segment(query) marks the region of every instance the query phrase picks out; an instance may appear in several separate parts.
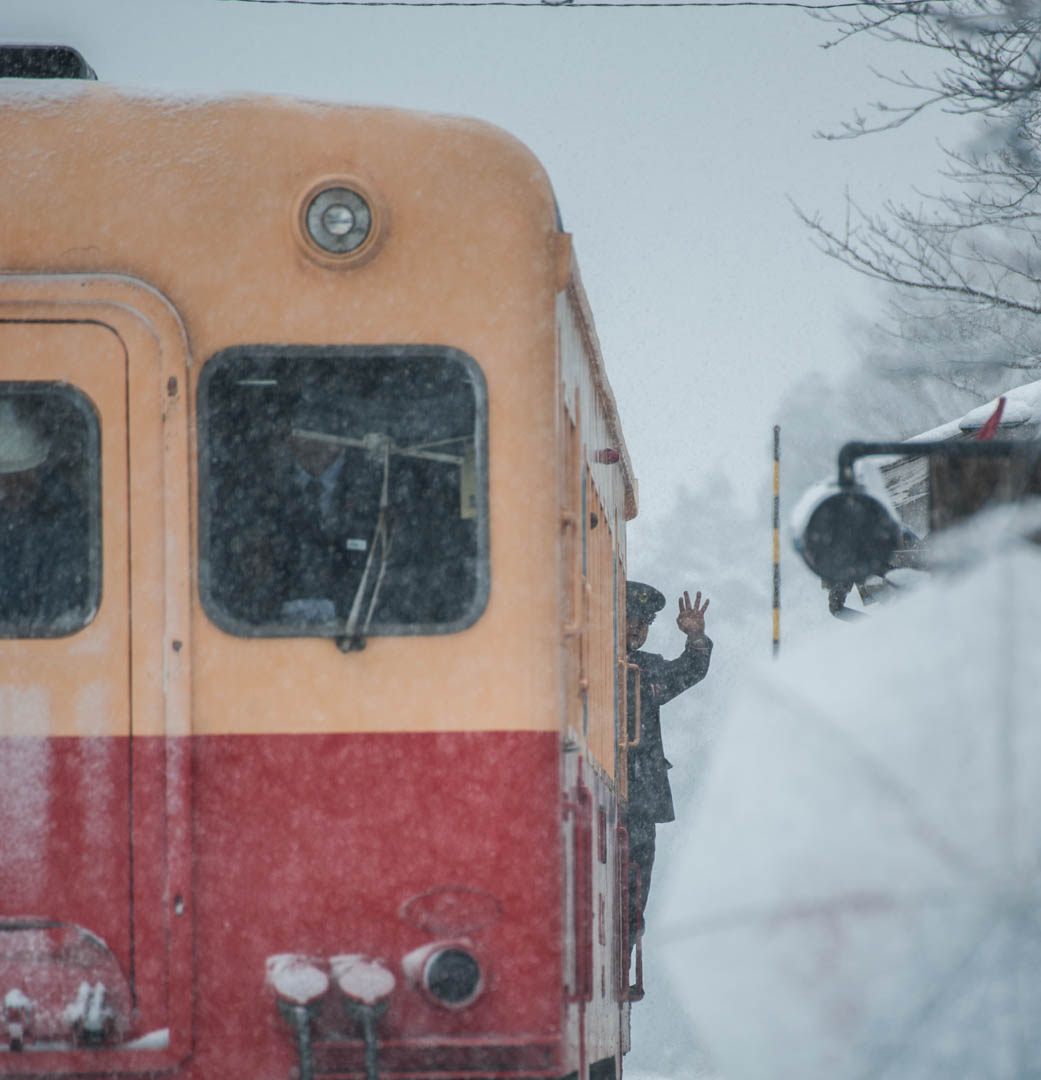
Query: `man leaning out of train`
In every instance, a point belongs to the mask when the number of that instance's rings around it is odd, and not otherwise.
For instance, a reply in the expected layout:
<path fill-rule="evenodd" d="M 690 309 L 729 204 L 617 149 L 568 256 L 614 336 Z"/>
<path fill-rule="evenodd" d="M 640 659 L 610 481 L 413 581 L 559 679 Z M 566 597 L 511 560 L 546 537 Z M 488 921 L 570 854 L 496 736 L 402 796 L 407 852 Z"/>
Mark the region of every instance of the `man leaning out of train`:
<path fill-rule="evenodd" d="M 687 639 L 680 657 L 667 661 L 662 655 L 643 651 L 651 624 L 667 600 L 655 587 L 631 580 L 627 584 L 627 647 L 629 663 L 639 668 L 639 742 L 628 753 L 628 780 L 629 806 L 627 824 L 630 860 L 630 940 L 633 944 L 644 925 L 644 915 L 654 862 L 656 825 L 676 819 L 668 773 L 671 766 L 664 754 L 660 715 L 660 707 L 703 679 L 708 671 L 713 644 L 705 632 L 705 614 L 710 601 L 697 591 L 693 603 L 687 591 L 679 599 L 676 623 Z M 631 668 L 628 677 L 628 731 L 630 742 L 636 739 L 636 675 Z"/>

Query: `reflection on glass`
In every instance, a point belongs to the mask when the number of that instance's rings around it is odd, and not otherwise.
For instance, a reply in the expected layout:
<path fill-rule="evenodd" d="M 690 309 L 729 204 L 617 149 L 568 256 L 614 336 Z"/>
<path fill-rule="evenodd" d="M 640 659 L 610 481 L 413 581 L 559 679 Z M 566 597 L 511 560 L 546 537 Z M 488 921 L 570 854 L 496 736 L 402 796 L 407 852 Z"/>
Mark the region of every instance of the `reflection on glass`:
<path fill-rule="evenodd" d="M 200 386 L 202 592 L 208 612 L 225 629 L 250 636 L 318 635 L 360 640 L 370 634 L 434 632 L 461 629 L 479 615 L 486 594 L 486 516 L 483 511 L 483 386 L 474 362 L 451 350 L 426 348 L 351 350 L 257 348 L 226 349 L 207 364 Z"/>
<path fill-rule="evenodd" d="M 100 595 L 99 437 L 96 418 L 84 395 L 64 384 L 30 383 L 0 383 L 0 637 L 51 637 L 67 635 L 85 626 L 95 613 Z"/>

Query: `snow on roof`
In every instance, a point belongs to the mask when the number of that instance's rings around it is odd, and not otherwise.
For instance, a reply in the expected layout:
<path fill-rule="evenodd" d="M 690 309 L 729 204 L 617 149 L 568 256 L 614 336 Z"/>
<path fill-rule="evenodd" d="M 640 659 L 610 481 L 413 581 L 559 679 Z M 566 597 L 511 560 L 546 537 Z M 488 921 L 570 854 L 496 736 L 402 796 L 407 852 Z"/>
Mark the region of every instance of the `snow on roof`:
<path fill-rule="evenodd" d="M 1005 404 L 998 430 L 1019 426 L 1028 423 L 1041 425 L 1041 380 L 1033 382 L 1004 392 Z M 965 415 L 907 439 L 908 443 L 946 440 L 955 438 L 964 433 L 978 430 L 995 411 L 999 398 L 996 397 L 987 403 L 970 410 Z"/>
<path fill-rule="evenodd" d="M 0 80 L 0 105 L 25 104 L 43 106 L 50 104 L 63 104 L 88 92 L 90 87 L 96 88 L 98 84 L 92 80 L 72 79 L 22 79 L 6 77 Z"/>
<path fill-rule="evenodd" d="M 878 457 L 874 459 L 881 471 L 885 486 L 904 523 L 919 535 L 923 535 L 930 530 L 929 494 L 929 467 L 927 458 L 912 451 L 915 443 L 971 440 L 996 411 L 1001 396 L 1005 399 L 997 434 L 999 439 L 1030 440 L 1041 438 L 1041 379 L 1010 390 L 986 403 L 976 407 L 959 417 L 907 439 L 908 451 L 906 455 Z"/>

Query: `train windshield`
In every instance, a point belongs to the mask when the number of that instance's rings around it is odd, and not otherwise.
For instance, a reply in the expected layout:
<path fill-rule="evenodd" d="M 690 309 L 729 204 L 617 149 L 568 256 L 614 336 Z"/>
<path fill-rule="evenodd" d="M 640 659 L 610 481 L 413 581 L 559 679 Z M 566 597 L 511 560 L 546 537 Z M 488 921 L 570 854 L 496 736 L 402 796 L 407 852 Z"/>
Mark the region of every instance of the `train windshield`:
<path fill-rule="evenodd" d="M 65 384 L 37 382 L 0 382 L 0 638 L 60 637 L 85 627 L 97 611 L 101 588 L 100 509 L 100 448 L 98 418 L 84 394 Z"/>
<path fill-rule="evenodd" d="M 475 622 L 486 604 L 488 589 L 486 449 L 487 408 L 483 377 L 472 359 L 453 349 L 430 347 L 319 348 L 258 346 L 227 349 L 211 359 L 201 375 L 199 393 L 200 496 L 200 585 L 207 614 L 222 628 L 243 636 L 326 636 L 358 642 L 370 635 L 452 632 Z"/>

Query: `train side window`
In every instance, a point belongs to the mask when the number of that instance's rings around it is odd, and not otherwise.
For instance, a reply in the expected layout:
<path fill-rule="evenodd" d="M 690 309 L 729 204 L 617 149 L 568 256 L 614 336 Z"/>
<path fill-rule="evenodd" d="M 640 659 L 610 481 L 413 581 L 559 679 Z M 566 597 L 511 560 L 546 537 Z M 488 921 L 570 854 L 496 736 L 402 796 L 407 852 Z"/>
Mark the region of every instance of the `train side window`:
<path fill-rule="evenodd" d="M 229 348 L 211 358 L 202 372 L 199 389 L 200 587 L 203 606 L 215 624 L 238 636 L 322 636 L 360 640 L 367 636 L 455 632 L 473 623 L 484 609 L 488 593 L 488 540 L 485 383 L 476 362 L 456 349 L 429 346 L 344 348 L 256 346 Z"/>
<path fill-rule="evenodd" d="M 49 638 L 70 635 L 89 624 L 97 611 L 101 593 L 100 444 L 98 418 L 86 395 L 65 383 L 0 382 L 0 638 Z"/>

